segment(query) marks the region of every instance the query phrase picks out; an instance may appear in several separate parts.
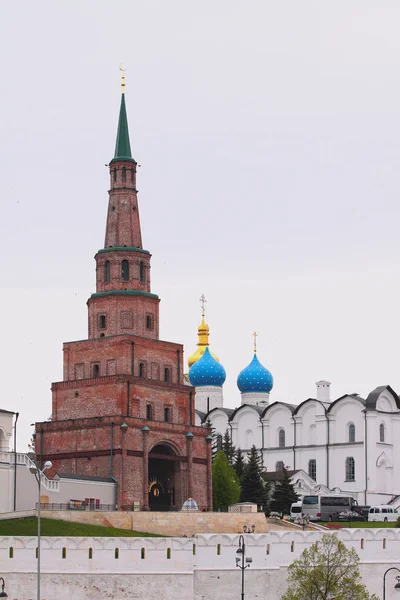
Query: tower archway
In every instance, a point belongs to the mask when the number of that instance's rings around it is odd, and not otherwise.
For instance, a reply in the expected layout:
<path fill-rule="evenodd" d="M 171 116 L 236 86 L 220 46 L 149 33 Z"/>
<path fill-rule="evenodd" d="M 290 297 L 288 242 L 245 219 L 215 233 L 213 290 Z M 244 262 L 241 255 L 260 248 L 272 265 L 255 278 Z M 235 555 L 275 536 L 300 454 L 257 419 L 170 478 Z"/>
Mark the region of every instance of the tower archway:
<path fill-rule="evenodd" d="M 165 442 L 155 445 L 149 453 L 148 463 L 149 485 L 148 489 L 150 510 L 158 511 L 179 510 L 182 504 L 181 464 L 179 455 L 173 446 Z"/>

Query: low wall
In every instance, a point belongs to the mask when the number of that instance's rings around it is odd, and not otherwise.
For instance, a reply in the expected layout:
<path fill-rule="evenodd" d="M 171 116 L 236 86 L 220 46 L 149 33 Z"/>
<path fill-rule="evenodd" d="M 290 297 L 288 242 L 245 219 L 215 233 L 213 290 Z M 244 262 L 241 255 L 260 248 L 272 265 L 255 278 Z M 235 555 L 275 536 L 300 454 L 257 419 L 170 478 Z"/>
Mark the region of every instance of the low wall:
<path fill-rule="evenodd" d="M 168 536 L 190 536 L 202 533 L 237 533 L 243 531 L 243 525 L 250 526 L 255 525 L 255 533 L 265 533 L 270 529 L 263 513 L 229 513 L 207 512 L 129 512 L 117 511 L 113 512 L 89 511 L 41 511 L 43 517 L 83 523 L 88 523 L 113 527 Z"/>
<path fill-rule="evenodd" d="M 159 600 L 160 596 L 167 600 L 232 600 L 240 595 L 240 570 L 235 567 L 239 535 L 200 535 L 190 538 L 42 538 L 42 597 L 48 600 L 71 598 L 75 600 L 93 600 L 98 598 Z M 304 550 L 321 538 L 322 533 L 288 531 L 245 535 L 246 555 L 254 560 L 245 573 L 247 600 L 267 600 L 280 598 L 286 589 L 287 568 Z M 400 567 L 400 529 L 342 529 L 337 535 L 348 547 L 354 547 L 359 555 L 361 575 L 370 592 L 382 597 L 382 581 L 385 570 L 392 566 Z M 35 555 L 37 541 L 35 537 L 1 537 L 0 542 L 0 556 L 1 574 L 6 582 L 6 591 L 11 600 L 24 600 L 35 597 L 37 563 Z M 387 576 L 387 599 L 395 598 L 394 586 L 396 582 L 395 573 Z"/>

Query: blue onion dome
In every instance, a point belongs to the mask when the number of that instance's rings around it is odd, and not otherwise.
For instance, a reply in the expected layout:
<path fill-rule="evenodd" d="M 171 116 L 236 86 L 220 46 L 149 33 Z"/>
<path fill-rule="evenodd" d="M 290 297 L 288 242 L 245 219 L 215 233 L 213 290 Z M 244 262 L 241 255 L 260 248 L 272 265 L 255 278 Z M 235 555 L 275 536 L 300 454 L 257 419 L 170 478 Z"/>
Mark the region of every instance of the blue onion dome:
<path fill-rule="evenodd" d="M 259 361 L 255 353 L 253 358 L 249 365 L 239 373 L 237 380 L 237 386 L 242 393 L 251 392 L 261 392 L 268 393 L 272 390 L 274 381 L 273 382 L 273 377 L 269 370 L 262 365 Z"/>
<path fill-rule="evenodd" d="M 211 354 L 207 346 L 203 355 L 197 362 L 195 362 L 189 371 L 189 381 L 194 387 L 209 386 L 222 386 L 226 378 L 226 373 L 224 368 Z"/>

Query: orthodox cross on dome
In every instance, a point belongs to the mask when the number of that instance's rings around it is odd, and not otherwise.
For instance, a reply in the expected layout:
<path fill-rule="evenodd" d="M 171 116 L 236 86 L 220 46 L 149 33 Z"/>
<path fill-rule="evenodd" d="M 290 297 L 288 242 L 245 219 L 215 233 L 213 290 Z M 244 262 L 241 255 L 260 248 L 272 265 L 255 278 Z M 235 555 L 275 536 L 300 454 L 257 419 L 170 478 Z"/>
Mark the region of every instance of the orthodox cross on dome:
<path fill-rule="evenodd" d="M 202 315 L 204 318 L 205 314 L 206 306 L 207 301 L 205 296 L 203 293 L 202 296 L 200 298 L 200 302 L 202 310 Z"/>
<path fill-rule="evenodd" d="M 258 335 L 256 332 L 253 332 L 254 342 L 254 353 L 256 353 L 257 349 L 257 339 L 256 339 Z"/>
<path fill-rule="evenodd" d="M 119 68 L 121 72 L 121 84 L 122 94 L 126 93 L 125 92 L 125 74 L 126 68 L 123 68 L 123 63 L 122 61 L 119 65 Z"/>

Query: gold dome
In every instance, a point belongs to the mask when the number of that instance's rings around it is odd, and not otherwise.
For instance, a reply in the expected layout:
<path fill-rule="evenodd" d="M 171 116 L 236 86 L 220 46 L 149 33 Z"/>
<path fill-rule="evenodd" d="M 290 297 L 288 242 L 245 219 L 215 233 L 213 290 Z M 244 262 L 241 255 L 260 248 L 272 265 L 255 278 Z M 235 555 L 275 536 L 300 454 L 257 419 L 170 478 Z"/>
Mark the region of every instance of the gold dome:
<path fill-rule="evenodd" d="M 198 328 L 198 338 L 197 349 L 188 359 L 188 363 L 189 369 L 202 357 L 204 353 L 206 348 L 209 347 L 209 328 L 208 324 L 204 321 L 204 313 L 203 311 L 201 323 Z M 210 354 L 214 357 L 213 358 L 219 362 L 219 358 L 210 350 Z"/>

